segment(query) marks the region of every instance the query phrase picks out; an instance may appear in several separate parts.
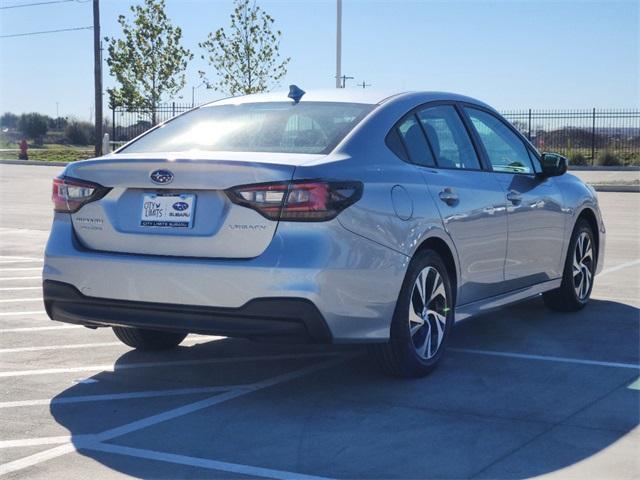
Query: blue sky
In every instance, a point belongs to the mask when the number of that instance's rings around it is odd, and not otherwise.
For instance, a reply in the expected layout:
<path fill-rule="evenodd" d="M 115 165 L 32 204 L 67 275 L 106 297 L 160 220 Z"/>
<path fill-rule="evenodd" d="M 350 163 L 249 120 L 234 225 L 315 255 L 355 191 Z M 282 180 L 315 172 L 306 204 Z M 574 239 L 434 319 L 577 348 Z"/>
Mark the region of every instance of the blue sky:
<path fill-rule="evenodd" d="M 355 78 L 349 88 L 364 80 L 376 87 L 398 90 L 447 90 L 474 96 L 500 108 L 640 107 L 640 56 L 639 47 L 640 1 L 557 1 L 553 0 L 467 1 L 343 0 L 343 72 Z M 58 101 L 60 115 L 89 119 L 93 98 L 92 34 L 90 30 L 46 35 L 0 39 L 0 111 L 37 111 L 54 116 Z M 333 87 L 335 66 L 335 0 L 259 0 L 259 4 L 275 17 L 277 27 L 283 31 L 281 54 L 291 57 L 289 71 L 281 86 L 295 83 L 305 89 Z M 206 39 L 207 33 L 227 24 L 232 8 L 231 0 L 167 0 L 167 12 L 172 21 L 184 29 L 184 44 L 196 54 L 187 72 L 187 82 L 182 101 L 191 102 L 191 87 L 200 83 L 197 70 L 209 68 L 199 57 L 198 42 Z M 0 11 L 0 32 L 7 34 L 92 25 L 92 1 L 80 1 Z M 128 13 L 128 6 L 136 0 L 101 0 L 102 36 L 118 35 L 117 14 Z M 203 87 L 196 90 L 196 103 L 219 98 L 221 94 Z M 38 0 L 0 0 L 0 7 L 33 2 Z M 105 65 L 105 88 L 114 84 Z"/>

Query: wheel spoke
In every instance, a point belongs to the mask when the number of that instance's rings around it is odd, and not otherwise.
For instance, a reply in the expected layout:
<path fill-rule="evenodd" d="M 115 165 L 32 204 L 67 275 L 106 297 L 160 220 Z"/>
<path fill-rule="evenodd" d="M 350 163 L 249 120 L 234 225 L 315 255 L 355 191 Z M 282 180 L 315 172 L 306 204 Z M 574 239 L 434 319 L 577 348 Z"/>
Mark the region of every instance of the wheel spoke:
<path fill-rule="evenodd" d="M 435 356 L 443 341 L 447 326 L 447 294 L 442 276 L 435 267 L 427 266 L 417 276 L 414 284 L 409 311 L 409 331 L 412 339 L 416 354 L 423 359 L 429 359 Z"/>
<path fill-rule="evenodd" d="M 438 275 L 436 271 L 436 276 L 431 294 L 429 300 L 429 304 L 435 299 L 441 296 L 444 298 L 446 297 L 446 291 L 445 293 L 444 283 L 441 278 L 439 274 Z"/>

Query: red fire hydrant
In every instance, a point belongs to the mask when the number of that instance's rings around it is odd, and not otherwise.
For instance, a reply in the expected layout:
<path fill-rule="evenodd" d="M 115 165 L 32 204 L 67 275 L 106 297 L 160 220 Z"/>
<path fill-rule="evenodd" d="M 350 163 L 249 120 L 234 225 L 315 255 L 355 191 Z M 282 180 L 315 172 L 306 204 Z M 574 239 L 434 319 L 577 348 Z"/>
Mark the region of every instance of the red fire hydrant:
<path fill-rule="evenodd" d="M 22 160 L 28 160 L 28 154 L 27 149 L 28 151 L 28 146 L 27 142 L 24 138 L 20 143 L 20 147 L 19 159 Z"/>

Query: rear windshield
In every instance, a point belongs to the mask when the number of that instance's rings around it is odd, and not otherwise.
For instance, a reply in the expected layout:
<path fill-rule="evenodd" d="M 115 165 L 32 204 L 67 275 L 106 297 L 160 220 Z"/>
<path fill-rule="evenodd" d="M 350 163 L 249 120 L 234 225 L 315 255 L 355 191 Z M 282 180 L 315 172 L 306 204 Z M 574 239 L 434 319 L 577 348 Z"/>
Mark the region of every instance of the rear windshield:
<path fill-rule="evenodd" d="M 362 118 L 373 109 L 375 105 L 350 103 L 310 102 L 295 104 L 291 102 L 273 102 L 232 105 L 206 106 L 177 117 L 125 147 L 118 153 L 164 152 L 181 152 L 193 150 L 218 151 L 266 152 L 323 154 L 331 151 Z"/>

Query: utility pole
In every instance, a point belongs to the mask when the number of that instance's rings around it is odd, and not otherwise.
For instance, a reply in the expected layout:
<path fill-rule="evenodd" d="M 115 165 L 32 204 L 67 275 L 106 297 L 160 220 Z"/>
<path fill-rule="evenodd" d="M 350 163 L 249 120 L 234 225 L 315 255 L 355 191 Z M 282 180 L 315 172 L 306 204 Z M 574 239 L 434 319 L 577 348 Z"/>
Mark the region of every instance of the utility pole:
<path fill-rule="evenodd" d="M 362 87 L 363 89 L 369 86 L 371 86 L 371 84 L 369 84 L 365 83 L 364 79 L 363 82 L 359 84 L 357 84 L 357 85 Z"/>
<path fill-rule="evenodd" d="M 94 43 L 94 79 L 95 101 L 95 155 L 99 157 L 102 153 L 103 120 L 102 105 L 102 62 L 101 55 L 100 24 L 99 0 L 93 0 L 93 21 Z"/>
<path fill-rule="evenodd" d="M 341 58 L 342 36 L 342 0 L 337 0 L 337 13 L 336 36 L 336 77 L 335 75 L 336 83 L 336 88 L 344 88 L 344 85 L 341 86 L 341 78 L 342 74 L 341 69 Z"/>
<path fill-rule="evenodd" d="M 346 80 L 353 79 L 354 79 L 354 77 L 343 75 L 339 78 L 339 80 L 341 83 L 341 87 L 338 88 L 346 88 Z"/>

